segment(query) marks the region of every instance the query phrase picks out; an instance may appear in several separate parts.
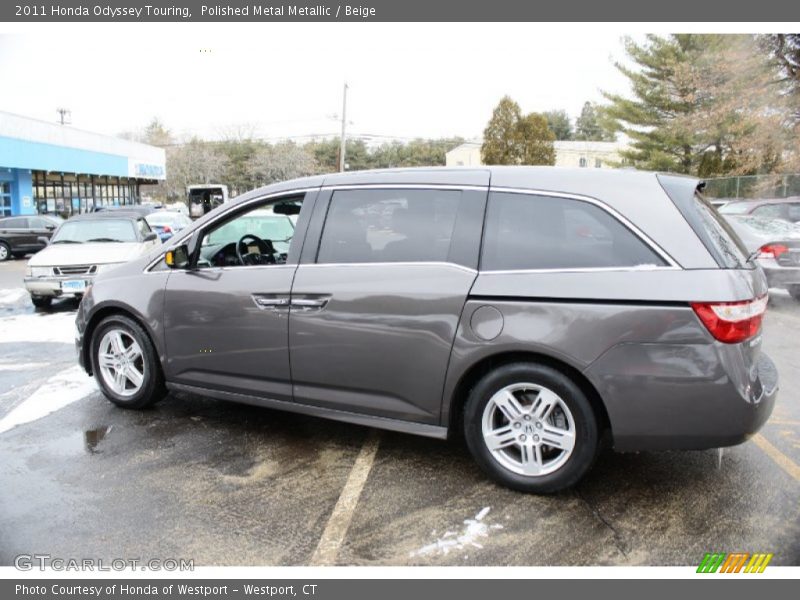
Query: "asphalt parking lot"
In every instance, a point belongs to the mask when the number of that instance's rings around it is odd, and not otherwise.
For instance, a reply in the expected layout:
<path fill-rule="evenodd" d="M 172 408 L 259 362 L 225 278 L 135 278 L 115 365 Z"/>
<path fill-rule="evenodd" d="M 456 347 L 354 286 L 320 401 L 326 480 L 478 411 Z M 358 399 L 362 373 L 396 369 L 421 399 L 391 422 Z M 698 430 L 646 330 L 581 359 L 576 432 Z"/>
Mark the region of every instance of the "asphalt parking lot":
<path fill-rule="evenodd" d="M 76 365 L 72 342 L 75 301 L 56 302 L 51 313 L 35 312 L 22 288 L 24 259 L 0 264 L 0 565 L 10 565 L 18 554 L 45 553 L 62 558 L 193 558 L 196 565 L 677 565 L 698 564 L 705 552 L 771 552 L 773 565 L 800 565 L 800 305 L 783 292 L 774 292 L 765 322 L 764 347 L 779 367 L 782 391 L 771 420 L 753 441 L 721 452 L 615 454 L 606 450 L 580 487 L 553 497 L 528 496 L 495 486 L 481 474 L 460 442 L 442 442 L 191 396 L 172 396 L 145 412 L 123 411 L 108 403 Z"/>

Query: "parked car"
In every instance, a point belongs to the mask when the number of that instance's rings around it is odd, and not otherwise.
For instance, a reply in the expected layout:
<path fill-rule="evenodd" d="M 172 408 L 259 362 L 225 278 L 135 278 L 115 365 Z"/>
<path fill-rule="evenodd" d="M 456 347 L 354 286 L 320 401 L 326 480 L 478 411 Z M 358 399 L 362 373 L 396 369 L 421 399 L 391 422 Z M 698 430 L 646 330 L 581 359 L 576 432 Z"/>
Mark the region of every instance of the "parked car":
<path fill-rule="evenodd" d="M 54 231 L 64 220 L 59 217 L 42 215 L 29 215 L 0 218 L 0 263 L 13 257 L 21 257 L 38 251 L 46 246 Z"/>
<path fill-rule="evenodd" d="M 756 217 L 771 219 L 781 219 L 793 223 L 800 223 L 800 196 L 780 199 L 742 200 L 730 202 L 719 208 L 720 213 L 724 215 L 748 215 Z"/>
<path fill-rule="evenodd" d="M 148 253 L 161 244 L 156 233 L 152 231 L 144 218 L 134 212 L 116 211 L 105 211 L 76 216 L 63 223 L 55 232 L 48 246 L 29 259 L 24 285 L 31 295 L 32 304 L 40 308 L 48 308 L 54 298 L 69 296 L 82 296 L 98 273 L 109 270 L 123 263 Z"/>
<path fill-rule="evenodd" d="M 171 238 L 174 234 L 179 232 L 192 224 L 192 220 L 179 212 L 164 210 L 159 210 L 148 213 L 145 218 L 150 226 L 159 236 L 162 242 L 164 242 Z"/>
<path fill-rule="evenodd" d="M 228 188 L 226 185 L 218 184 L 199 184 L 187 186 L 187 203 L 190 216 L 194 219 L 199 218 L 221 205 L 229 201 Z"/>
<path fill-rule="evenodd" d="M 408 169 L 323 175 L 271 185 L 247 194 L 207 215 L 172 239 L 163 251 L 99 275 L 81 303 L 76 320 L 79 361 L 111 402 L 126 408 L 144 408 L 176 390 L 437 438 L 463 434 L 477 463 L 495 480 L 520 491 L 548 493 L 576 484 L 590 469 L 605 434 L 617 451 L 713 448 L 741 443 L 759 429 L 771 414 L 778 389 L 776 367 L 761 349 L 761 323 L 767 304 L 767 281 L 729 225 L 697 192 L 697 179 L 625 170 L 486 167 L 473 169 Z M 277 253 L 269 218 L 298 214 L 286 257 Z"/>
<path fill-rule="evenodd" d="M 728 217 L 728 220 L 758 264 L 762 267 L 767 277 L 770 288 L 780 288 L 788 290 L 792 297 L 800 302 L 800 225 L 795 225 L 779 219 L 766 219 L 757 217 L 733 215 Z"/>

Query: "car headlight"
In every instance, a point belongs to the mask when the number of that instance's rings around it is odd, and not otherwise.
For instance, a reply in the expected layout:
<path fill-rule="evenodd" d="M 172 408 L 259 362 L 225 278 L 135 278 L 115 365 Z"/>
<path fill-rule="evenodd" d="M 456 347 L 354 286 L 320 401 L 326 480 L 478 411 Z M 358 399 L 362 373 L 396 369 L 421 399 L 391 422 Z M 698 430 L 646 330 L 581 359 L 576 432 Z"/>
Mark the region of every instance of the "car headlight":
<path fill-rule="evenodd" d="M 51 267 L 28 267 L 27 272 L 27 276 L 32 277 L 45 277 L 51 275 L 53 271 Z"/>
<path fill-rule="evenodd" d="M 97 265 L 95 273 L 107 272 L 125 263 L 110 263 L 108 264 L 103 264 Z"/>

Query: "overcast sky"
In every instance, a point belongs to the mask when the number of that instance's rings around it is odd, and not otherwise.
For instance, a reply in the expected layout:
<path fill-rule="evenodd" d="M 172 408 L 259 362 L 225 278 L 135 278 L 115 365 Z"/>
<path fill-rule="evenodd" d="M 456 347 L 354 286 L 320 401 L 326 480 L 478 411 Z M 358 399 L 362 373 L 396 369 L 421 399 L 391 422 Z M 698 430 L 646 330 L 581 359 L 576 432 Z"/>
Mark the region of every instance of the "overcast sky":
<path fill-rule="evenodd" d="M 34 34 L 0 34 L 0 71 L 3 75 L 0 110 L 55 121 L 57 106 L 71 108 L 74 127 L 111 134 L 142 128 L 155 115 L 179 136 L 219 137 L 232 130 L 249 127 L 261 138 L 337 133 L 340 126 L 332 117 L 341 114 L 342 86 L 345 79 L 349 85 L 347 112 L 350 132 L 405 138 L 455 136 L 479 138 L 495 104 L 507 93 L 527 112 L 563 108 L 574 118 L 586 100 L 601 100 L 600 89 L 626 92 L 627 82 L 613 67 L 613 60 L 623 58 L 621 39 L 626 30 L 539 24 L 310 24 L 204 25 L 75 26 L 67 24 Z"/>

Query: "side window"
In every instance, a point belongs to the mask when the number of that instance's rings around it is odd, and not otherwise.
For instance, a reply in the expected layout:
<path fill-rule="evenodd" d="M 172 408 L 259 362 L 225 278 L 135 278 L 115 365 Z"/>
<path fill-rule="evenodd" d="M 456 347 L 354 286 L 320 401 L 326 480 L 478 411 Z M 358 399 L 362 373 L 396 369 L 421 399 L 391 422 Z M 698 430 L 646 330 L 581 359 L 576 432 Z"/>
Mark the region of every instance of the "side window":
<path fill-rule="evenodd" d="M 137 219 L 137 226 L 140 232 L 142 237 L 147 236 L 152 231 L 149 225 L 145 219 Z"/>
<path fill-rule="evenodd" d="M 34 217 L 29 217 L 28 219 L 29 227 L 33 229 L 45 229 L 49 223 L 42 218 Z"/>
<path fill-rule="evenodd" d="M 567 269 L 618 267 L 622 268 L 647 265 L 664 266 L 666 262 L 630 230 L 604 210 L 590 203 L 579 200 L 520 194 L 494 192 L 490 196 L 487 215 L 481 269 L 486 270 Z"/>
<path fill-rule="evenodd" d="M 28 229 L 28 218 L 11 218 L 6 220 L 5 219 L 3 226 L 9 229 Z"/>
<path fill-rule="evenodd" d="M 345 190 L 335 192 L 331 199 L 319 247 L 317 263 L 430 262 L 446 262 L 448 258 L 461 196 L 461 191 L 437 190 L 388 190 Z"/>
<path fill-rule="evenodd" d="M 303 197 L 275 201 L 259 205 L 241 212 L 205 231 L 201 243 L 197 267 L 224 266 L 248 266 L 282 264 L 286 263 L 290 243 L 294 233 L 294 222 L 290 216 L 299 214 Z"/>
<path fill-rule="evenodd" d="M 758 207 L 753 210 L 751 214 L 754 216 L 766 218 L 782 218 L 782 206 L 779 204 L 767 204 Z"/>

